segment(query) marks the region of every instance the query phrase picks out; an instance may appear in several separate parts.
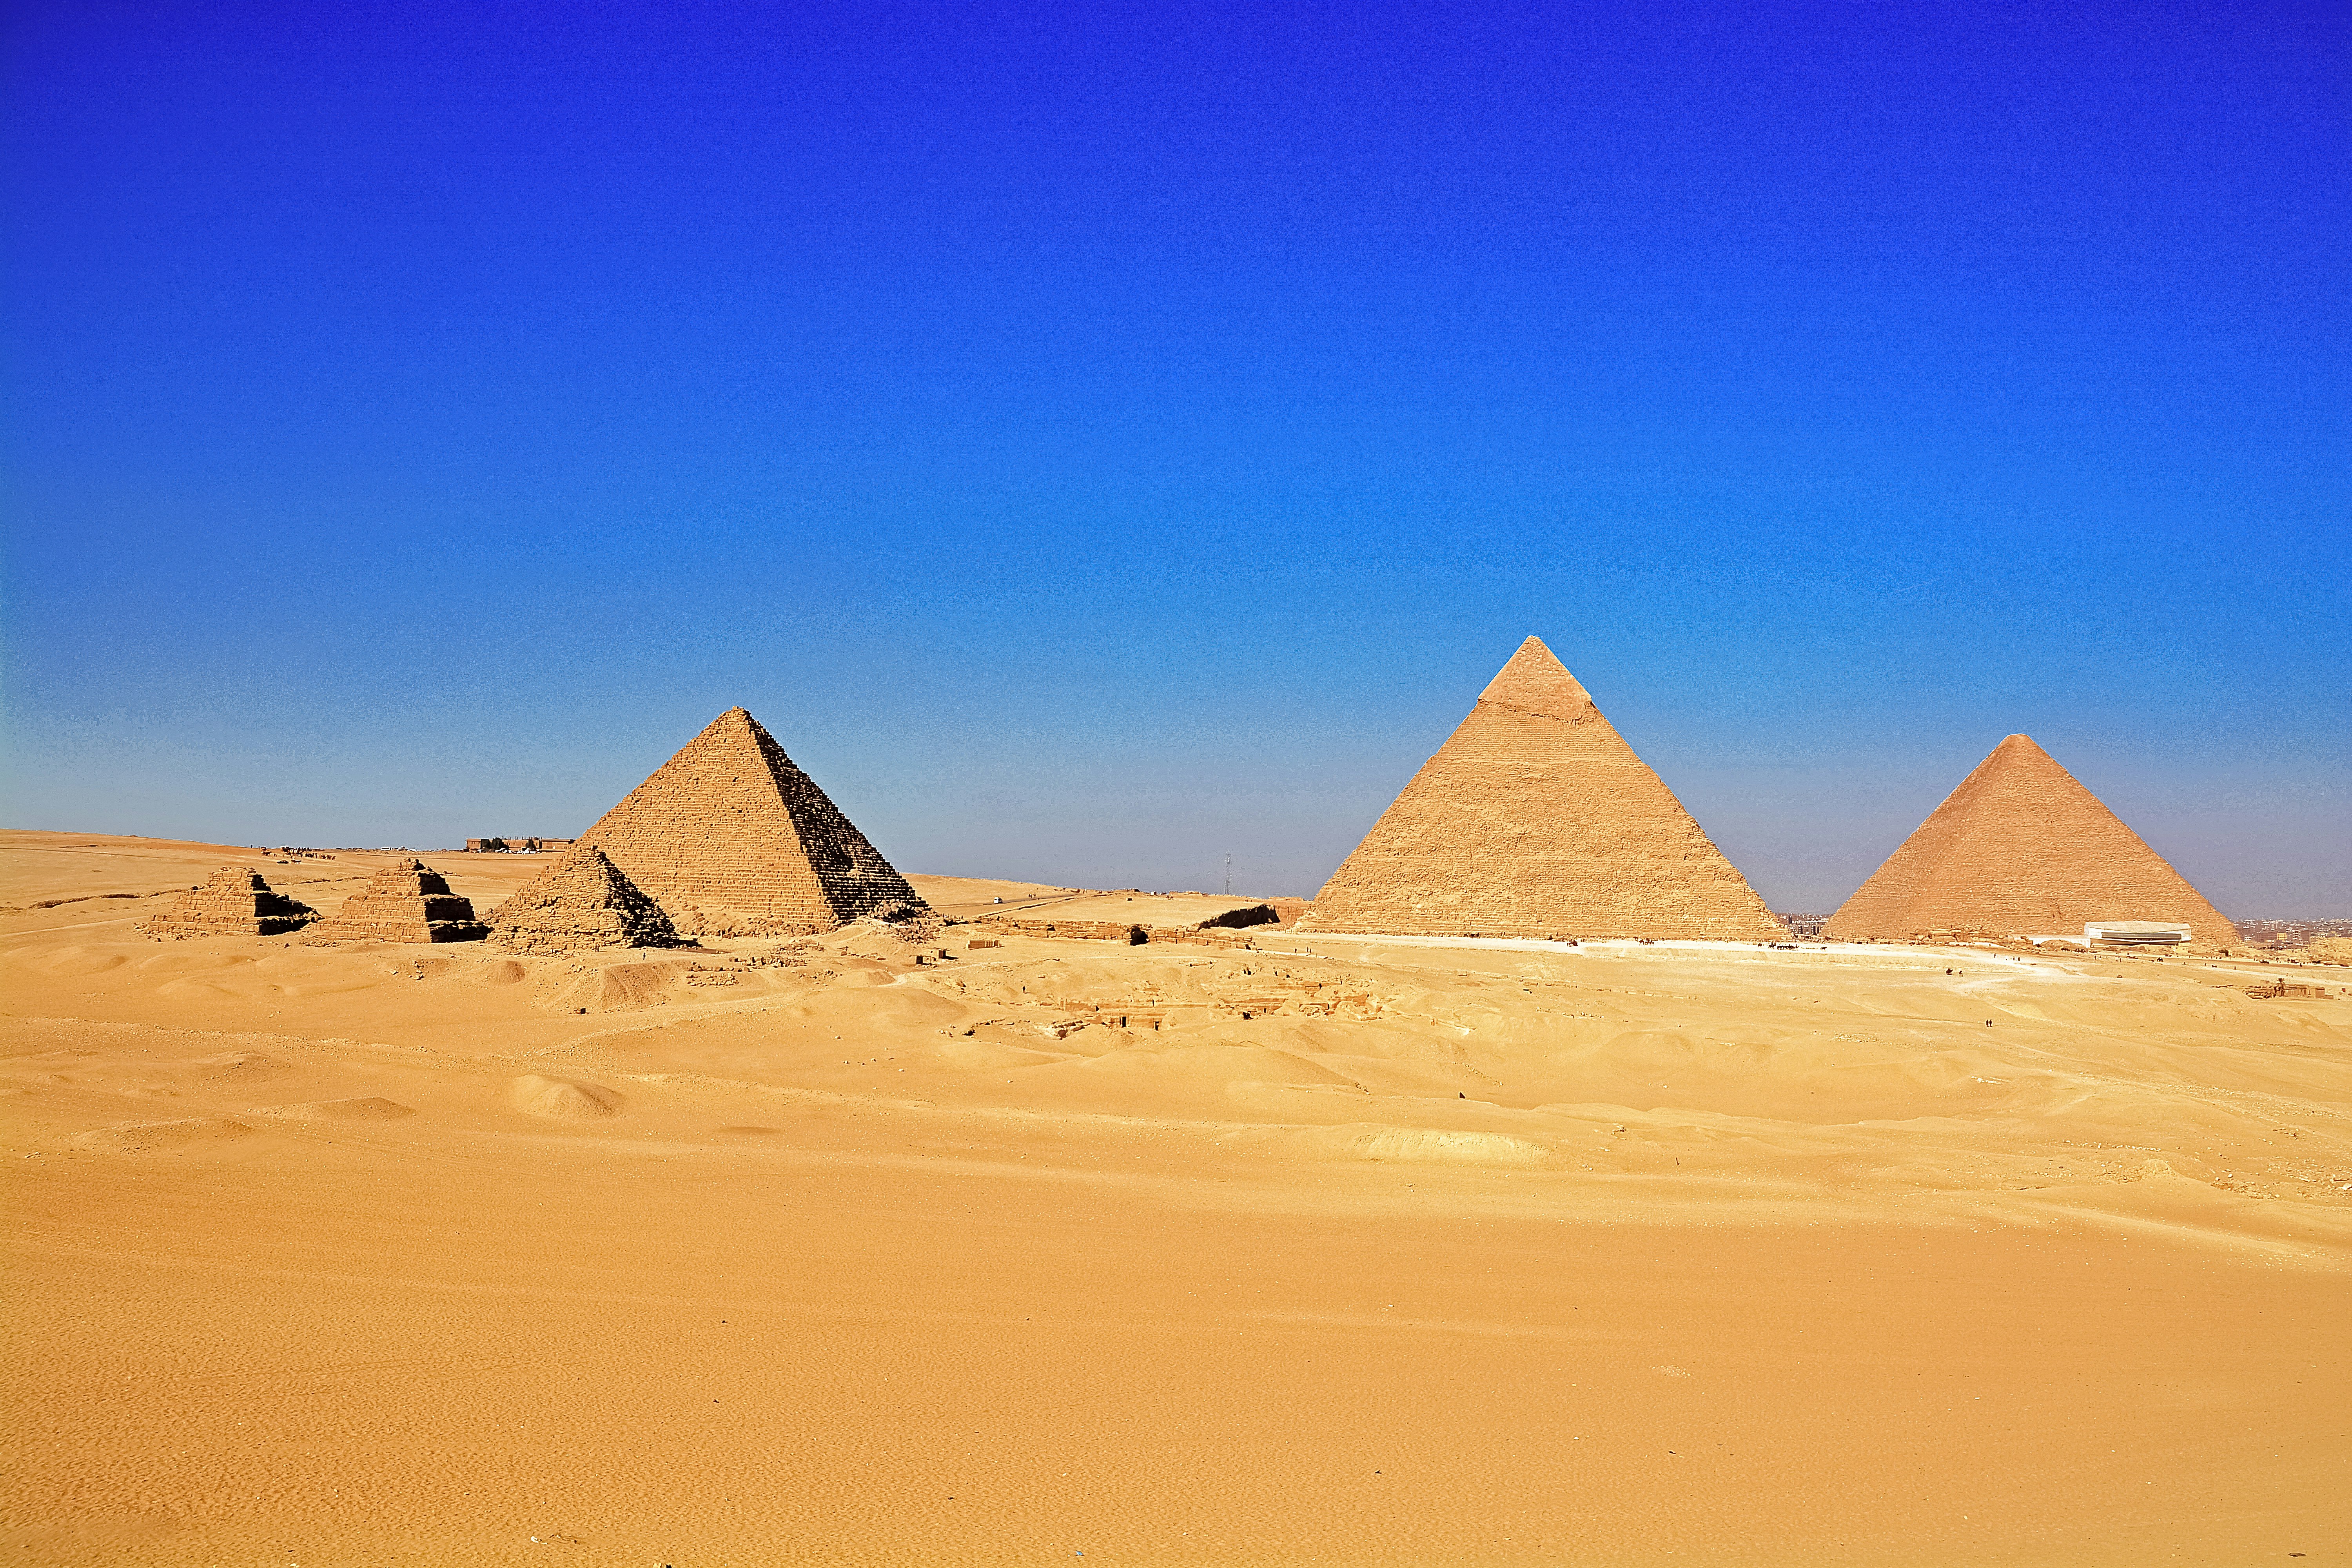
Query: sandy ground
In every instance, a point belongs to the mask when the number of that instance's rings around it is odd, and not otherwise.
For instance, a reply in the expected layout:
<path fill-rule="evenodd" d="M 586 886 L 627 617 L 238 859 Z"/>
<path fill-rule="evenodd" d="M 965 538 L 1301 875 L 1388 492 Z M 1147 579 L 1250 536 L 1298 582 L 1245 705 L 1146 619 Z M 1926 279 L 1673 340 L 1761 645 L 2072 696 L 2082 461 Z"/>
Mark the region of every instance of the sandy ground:
<path fill-rule="evenodd" d="M 84 836 L 0 835 L 0 1169 L 6 1173 L 8 1416 L 0 1563 L 220 1564 L 1286 1563 L 2092 1564 L 2345 1563 L 2352 1554 L 2352 1004 L 2336 970 L 2329 1000 L 2254 1000 L 2254 964 L 1887 949 L 1410 942 L 1271 932 L 1257 952 L 1026 940 L 917 953 L 886 936 L 520 961 L 469 945 L 307 947 L 295 939 L 142 940 L 129 922 L 218 865 L 255 860 L 279 888 L 329 910 L 385 856 L 281 864 L 220 847 Z M 539 867 L 530 857 L 427 857 L 486 908 Z M 950 910 L 1063 899 L 1066 889 L 918 879 Z"/>

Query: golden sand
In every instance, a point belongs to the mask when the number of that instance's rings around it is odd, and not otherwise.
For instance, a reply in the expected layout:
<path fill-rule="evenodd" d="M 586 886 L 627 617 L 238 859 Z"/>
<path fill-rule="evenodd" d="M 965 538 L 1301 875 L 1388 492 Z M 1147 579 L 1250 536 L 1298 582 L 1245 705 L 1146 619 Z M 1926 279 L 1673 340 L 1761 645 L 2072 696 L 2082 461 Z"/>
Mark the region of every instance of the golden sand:
<path fill-rule="evenodd" d="M 23 832 L 0 837 L 9 1426 L 0 1563 L 197 1564 L 1310 1563 L 2083 1564 L 2331 1562 L 2352 1536 L 2346 1333 L 2352 1318 L 2352 970 L 2298 969 L 2326 998 L 2255 999 L 2256 963 L 1923 949 L 1417 941 L 1261 931 L 1258 951 L 947 935 L 925 950 L 856 927 L 793 952 L 764 941 L 548 958 L 462 943 L 305 946 L 297 936 L 146 940 L 131 923 L 226 864 L 330 914 L 392 855 L 285 863 L 222 847 Z M 426 854 L 478 910 L 492 909 L 545 860 Z M 948 914 L 1052 906 L 1058 889 L 909 878 Z"/>

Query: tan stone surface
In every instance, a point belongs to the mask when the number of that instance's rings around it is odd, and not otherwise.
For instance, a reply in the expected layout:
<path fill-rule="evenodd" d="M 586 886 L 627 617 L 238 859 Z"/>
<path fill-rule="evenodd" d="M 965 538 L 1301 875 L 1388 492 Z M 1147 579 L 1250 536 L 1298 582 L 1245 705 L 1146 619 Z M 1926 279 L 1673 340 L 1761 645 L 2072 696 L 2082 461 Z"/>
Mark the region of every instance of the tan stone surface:
<path fill-rule="evenodd" d="M 634 884 L 658 903 L 682 935 L 704 936 L 807 934 L 830 931 L 851 920 L 898 906 L 927 907 L 911 887 L 745 710 L 724 712 L 577 841 L 600 849 Z"/>
<path fill-rule="evenodd" d="M 183 895 L 163 910 L 144 921 L 142 930 L 157 938 L 220 935 L 273 935 L 298 931 L 316 919 L 316 912 L 309 906 L 272 890 L 260 874 L 244 867 L 224 867 L 205 883 Z"/>
<path fill-rule="evenodd" d="M 1026 919 L 1006 916 L 984 916 L 977 922 L 981 927 L 995 932 L 1072 940 L 1113 942 L 1137 946 L 1151 939 L 1148 928 L 1130 921 L 1107 921 L 1059 919 Z"/>
<path fill-rule="evenodd" d="M 308 929 L 305 942 L 328 942 L 371 940 L 402 942 L 448 942 L 478 940 L 487 932 L 467 899 L 453 893 L 444 877 L 419 860 L 406 859 L 383 868 L 361 890 L 351 895 L 336 912 Z"/>
<path fill-rule="evenodd" d="M 559 860 L 513 895 L 488 916 L 490 945 L 501 951 L 551 952 L 608 947 L 669 947 L 681 942 L 671 921 L 656 902 L 636 888 L 594 846 L 580 845 L 565 852 Z"/>
<path fill-rule="evenodd" d="M 1571 938 L 1631 937 L 1764 941 L 1786 938 L 1786 931 L 1671 793 L 1601 715 L 1588 694 L 1542 643 L 1531 636 L 1485 689 L 1474 710 L 1407 786 L 1297 921 L 1299 931 Z"/>
<path fill-rule="evenodd" d="M 1825 923 L 1823 935 L 1841 940 L 1903 940 L 1937 929 L 1972 929 L 2018 936 L 2053 935 L 2079 939 L 2087 921 L 2141 921 L 2187 923 L 2198 942 L 2237 941 L 2236 929 L 2170 866 L 2029 737 L 2020 734 L 2006 738 Z"/>

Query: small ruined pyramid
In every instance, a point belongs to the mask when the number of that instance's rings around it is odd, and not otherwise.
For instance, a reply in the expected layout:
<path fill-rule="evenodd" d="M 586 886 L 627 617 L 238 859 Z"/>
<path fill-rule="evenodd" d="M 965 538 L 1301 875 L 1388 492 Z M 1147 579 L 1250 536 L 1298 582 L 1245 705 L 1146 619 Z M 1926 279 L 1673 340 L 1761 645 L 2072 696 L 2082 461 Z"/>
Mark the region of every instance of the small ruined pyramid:
<path fill-rule="evenodd" d="M 315 942 L 373 940 L 401 942 L 445 942 L 480 940 L 487 930 L 476 918 L 470 900 L 452 893 L 445 878 L 417 859 L 407 859 L 380 870 L 362 890 L 352 895 L 336 913 L 312 926 L 303 940 Z"/>
<path fill-rule="evenodd" d="M 666 947 L 678 945 L 681 940 L 665 912 L 593 846 L 575 846 L 494 910 L 488 918 L 490 946 L 506 951 L 543 953 L 606 947 Z"/>
<path fill-rule="evenodd" d="M 299 930 L 318 918 L 314 909 L 272 890 L 259 873 L 246 868 L 227 867 L 217 870 L 206 882 L 180 896 L 168 908 L 144 921 L 141 929 L 150 936 L 175 938 L 209 935 L 275 935 Z"/>
<path fill-rule="evenodd" d="M 1405 934 L 1535 937 L 1627 937 L 1762 941 L 1786 937 L 1785 929 L 1660 780 L 1604 719 L 1583 689 L 1538 639 L 1529 637 L 1486 689 L 1470 714 L 1415 776 L 1324 887 L 1297 929 Z"/>
<path fill-rule="evenodd" d="M 599 849 L 626 879 L 656 901 L 681 934 L 691 936 L 803 935 L 829 931 L 866 915 L 929 912 L 910 886 L 751 716 L 739 706 L 722 714 L 584 834 L 577 844 Z"/>
<path fill-rule="evenodd" d="M 2152 921 L 2187 923 L 2195 941 L 2220 943 L 2237 940 L 2235 928 L 2171 867 L 2029 737 L 2019 733 L 2004 740 L 1823 925 L 1823 936 L 1903 940 L 1934 931 L 1983 931 L 2003 935 L 2070 935 L 2078 939 L 2085 923 L 2103 921 Z"/>

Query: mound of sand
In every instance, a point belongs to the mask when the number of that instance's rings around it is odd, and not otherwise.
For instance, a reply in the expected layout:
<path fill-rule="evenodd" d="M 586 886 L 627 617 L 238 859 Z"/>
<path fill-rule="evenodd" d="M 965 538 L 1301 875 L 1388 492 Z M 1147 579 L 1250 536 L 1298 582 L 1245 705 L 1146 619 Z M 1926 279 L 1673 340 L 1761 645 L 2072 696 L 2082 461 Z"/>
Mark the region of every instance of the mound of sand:
<path fill-rule="evenodd" d="M 663 1004 L 684 982 L 687 972 L 684 962 L 591 964 L 543 973 L 530 993 L 534 1005 L 551 1012 L 596 1014 L 632 1010 Z"/>
<path fill-rule="evenodd" d="M 281 1078 L 296 1070 L 291 1063 L 257 1051 L 233 1051 L 198 1059 L 192 1065 L 203 1070 L 203 1076 L 208 1079 L 228 1081 L 259 1081 Z"/>
<path fill-rule="evenodd" d="M 514 1108 L 530 1115 L 553 1120 L 591 1121 L 610 1117 L 618 1111 L 625 1101 L 619 1093 L 601 1086 L 527 1074 L 515 1079 L 509 1088 L 509 1100 Z"/>
<path fill-rule="evenodd" d="M 416 1114 L 413 1108 L 390 1100 L 378 1097 L 362 1097 L 351 1099 L 304 1102 L 257 1109 L 255 1113 L 290 1120 L 347 1121 L 393 1121 Z"/>
<path fill-rule="evenodd" d="M 240 1122 L 221 1117 L 198 1117 L 96 1129 L 79 1135 L 74 1141 L 82 1146 L 125 1153 L 155 1152 L 229 1142 L 251 1134 L 253 1129 Z"/>

